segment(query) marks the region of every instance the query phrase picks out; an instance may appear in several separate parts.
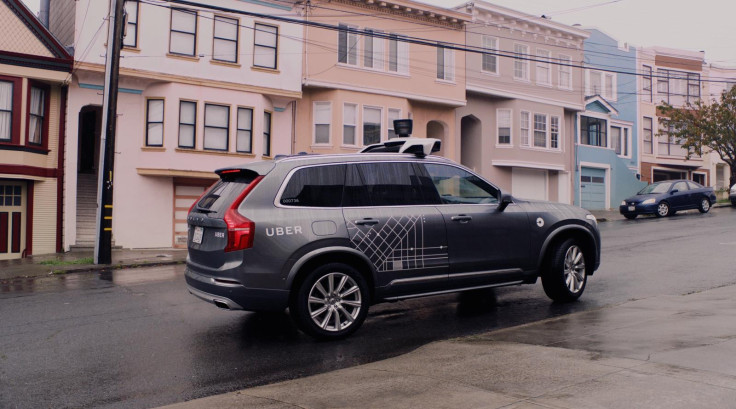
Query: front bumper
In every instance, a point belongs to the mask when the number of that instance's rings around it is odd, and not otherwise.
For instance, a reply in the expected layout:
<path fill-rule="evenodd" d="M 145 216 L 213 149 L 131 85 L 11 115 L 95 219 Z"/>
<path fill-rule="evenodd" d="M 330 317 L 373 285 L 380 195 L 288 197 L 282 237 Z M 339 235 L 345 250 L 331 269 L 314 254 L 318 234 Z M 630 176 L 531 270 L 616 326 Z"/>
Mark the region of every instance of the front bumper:
<path fill-rule="evenodd" d="M 658 206 L 655 202 L 654 204 L 649 204 L 645 205 L 639 204 L 631 205 L 629 204 L 625 205 L 621 205 L 619 208 L 620 214 L 625 215 L 655 214 L 656 214 Z M 630 209 L 633 207 L 633 210 Z"/>
<path fill-rule="evenodd" d="M 196 297 L 222 308 L 235 310 L 258 311 L 282 311 L 288 307 L 289 291 L 283 290 L 249 288 L 230 280 L 224 282 L 214 277 L 197 273 L 186 267 L 185 278 L 189 292 Z"/>

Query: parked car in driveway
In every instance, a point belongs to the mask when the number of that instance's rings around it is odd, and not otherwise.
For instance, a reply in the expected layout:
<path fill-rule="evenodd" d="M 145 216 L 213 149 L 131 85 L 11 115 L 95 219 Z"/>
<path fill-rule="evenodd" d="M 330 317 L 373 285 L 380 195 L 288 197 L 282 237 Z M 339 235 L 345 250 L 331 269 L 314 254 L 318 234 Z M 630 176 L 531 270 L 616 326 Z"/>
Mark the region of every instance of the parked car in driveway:
<path fill-rule="evenodd" d="M 731 188 L 729 198 L 733 206 L 736 206 L 736 184 L 734 184 Z"/>
<path fill-rule="evenodd" d="M 580 298 L 588 278 L 600 264 L 600 235 L 595 217 L 584 209 L 569 205 L 516 199 L 469 170 L 449 160 L 429 154 L 438 150 L 440 141 L 423 138 L 403 138 L 368 147 L 361 153 L 342 155 L 297 155 L 217 170 L 220 181 L 195 202 L 188 215 L 188 256 L 185 276 L 190 293 L 223 309 L 257 311 L 287 309 L 301 330 L 317 338 L 341 338 L 355 331 L 365 319 L 370 304 L 484 288 L 535 283 L 540 276 L 545 293 L 554 301 L 567 302 Z"/>
<path fill-rule="evenodd" d="M 705 187 L 693 181 L 687 180 L 668 180 L 650 184 L 633 196 L 623 201 L 620 206 L 620 213 L 628 219 L 633 219 L 642 214 L 653 214 L 659 217 L 669 216 L 680 210 L 697 209 L 702 213 L 707 213 L 716 201 L 716 197 L 712 187 Z"/>

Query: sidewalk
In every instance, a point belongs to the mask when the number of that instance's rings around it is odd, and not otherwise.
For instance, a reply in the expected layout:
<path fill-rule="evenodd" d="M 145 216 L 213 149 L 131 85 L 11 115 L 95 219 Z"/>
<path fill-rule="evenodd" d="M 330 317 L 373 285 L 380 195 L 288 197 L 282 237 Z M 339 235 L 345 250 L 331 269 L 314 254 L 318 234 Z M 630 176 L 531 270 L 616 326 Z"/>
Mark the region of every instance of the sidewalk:
<path fill-rule="evenodd" d="M 163 265 L 183 263 L 186 259 L 187 249 L 172 249 L 112 249 L 112 265 L 94 265 L 93 260 L 94 253 L 93 249 L 85 250 L 77 250 L 65 253 L 42 255 L 13 260 L 0 260 L 0 281 L 18 277 L 35 277 L 53 274 L 62 274 L 95 270 L 100 270 L 106 268 L 126 268 L 144 266 Z"/>
<path fill-rule="evenodd" d="M 683 296 L 661 296 L 564 316 L 531 324 L 469 337 L 432 343 L 400 357 L 313 376 L 167 406 L 166 409 L 226 408 L 270 409 L 281 408 L 508 408 L 519 409 L 660 408 L 665 409 L 734 408 L 736 400 L 736 285 Z"/>

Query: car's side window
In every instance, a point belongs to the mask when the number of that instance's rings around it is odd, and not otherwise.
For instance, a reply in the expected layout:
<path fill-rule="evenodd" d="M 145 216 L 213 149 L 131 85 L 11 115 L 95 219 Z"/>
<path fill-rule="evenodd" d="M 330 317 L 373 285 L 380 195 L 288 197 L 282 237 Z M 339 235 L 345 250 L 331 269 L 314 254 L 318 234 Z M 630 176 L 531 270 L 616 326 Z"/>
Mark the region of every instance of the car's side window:
<path fill-rule="evenodd" d="M 677 190 L 680 192 L 689 191 L 688 186 L 686 182 L 678 182 L 673 186 L 672 190 L 678 189 Z"/>
<path fill-rule="evenodd" d="M 688 180 L 688 185 L 691 190 L 699 189 L 704 187 L 695 182 L 689 181 Z"/>
<path fill-rule="evenodd" d="M 316 166 L 298 169 L 291 177 L 280 199 L 280 204 L 288 206 L 315 207 L 340 207 L 341 205 L 345 180 L 345 169 L 346 165 L 325 165 L 323 166 Z"/>
<path fill-rule="evenodd" d="M 424 166 L 432 180 L 433 183 L 440 195 L 442 203 L 447 204 L 481 204 L 498 203 L 499 191 L 475 175 L 462 169 L 452 166 L 440 164 L 425 164 Z"/>
<path fill-rule="evenodd" d="M 347 190 L 356 190 L 359 197 L 365 195 L 365 199 L 359 201 L 364 202 L 367 198 L 372 206 L 405 206 L 431 204 L 439 204 L 439 199 L 428 181 L 423 181 L 421 176 L 415 170 L 414 165 L 410 162 L 387 162 L 383 163 L 368 163 L 354 165 L 357 169 L 365 187 L 365 191 L 354 187 L 352 180 L 348 184 Z M 349 199 L 348 204 L 352 206 L 358 206 L 353 199 Z M 350 180 L 355 176 L 351 175 Z"/>

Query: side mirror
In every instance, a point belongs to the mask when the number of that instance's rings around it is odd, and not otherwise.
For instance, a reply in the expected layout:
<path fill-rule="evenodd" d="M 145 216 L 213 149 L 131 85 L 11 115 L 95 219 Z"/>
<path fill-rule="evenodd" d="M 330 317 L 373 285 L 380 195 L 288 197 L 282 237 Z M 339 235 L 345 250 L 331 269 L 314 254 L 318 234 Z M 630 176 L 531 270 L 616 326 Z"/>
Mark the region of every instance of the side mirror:
<path fill-rule="evenodd" d="M 512 203 L 513 203 L 512 197 L 510 194 L 506 193 L 502 193 L 501 198 L 501 200 L 497 209 L 500 212 L 504 211 L 507 206 Z"/>
<path fill-rule="evenodd" d="M 670 194 L 674 194 L 679 192 L 679 190 L 677 189 L 673 189 L 670 193 Z"/>

